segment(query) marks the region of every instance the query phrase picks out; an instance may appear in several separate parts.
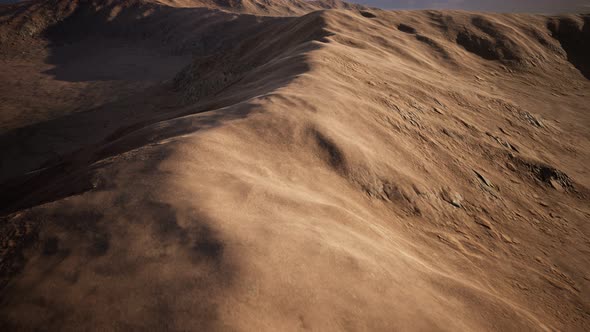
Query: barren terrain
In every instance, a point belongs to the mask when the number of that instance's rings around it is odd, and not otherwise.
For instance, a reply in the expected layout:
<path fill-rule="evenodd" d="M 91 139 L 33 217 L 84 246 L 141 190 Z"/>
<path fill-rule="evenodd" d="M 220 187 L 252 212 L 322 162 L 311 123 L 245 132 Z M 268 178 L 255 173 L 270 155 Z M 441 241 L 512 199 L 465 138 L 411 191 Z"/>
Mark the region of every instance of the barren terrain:
<path fill-rule="evenodd" d="M 334 1 L 110 0 L 47 0 L 0 5 L 0 330 L 100 330 L 206 331 L 215 330 L 322 331 L 463 330 L 467 331 L 590 330 L 590 15 L 487 14 L 456 11 L 383 11 Z"/>

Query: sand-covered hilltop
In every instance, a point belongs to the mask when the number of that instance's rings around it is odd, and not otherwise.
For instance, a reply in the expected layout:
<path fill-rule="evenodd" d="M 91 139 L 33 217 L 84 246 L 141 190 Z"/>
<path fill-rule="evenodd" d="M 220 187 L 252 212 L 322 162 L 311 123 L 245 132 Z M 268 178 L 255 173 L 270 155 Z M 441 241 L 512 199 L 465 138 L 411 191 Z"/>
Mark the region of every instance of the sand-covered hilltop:
<path fill-rule="evenodd" d="M 99 330 L 208 331 L 213 330 L 322 331 L 463 330 L 467 331 L 590 330 L 590 15 L 557 16 L 433 11 L 382 11 L 335 2 L 239 1 L 213 5 L 200 1 L 79 1 L 39 1 L 0 7 L 0 326 L 2 330 Z M 234 5 L 260 3 L 273 10 L 241 10 Z"/>

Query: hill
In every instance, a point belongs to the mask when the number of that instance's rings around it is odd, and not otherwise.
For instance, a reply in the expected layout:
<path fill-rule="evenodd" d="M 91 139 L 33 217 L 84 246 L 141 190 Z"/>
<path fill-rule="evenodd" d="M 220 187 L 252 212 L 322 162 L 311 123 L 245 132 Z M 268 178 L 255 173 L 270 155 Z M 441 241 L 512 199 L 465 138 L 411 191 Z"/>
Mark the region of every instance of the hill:
<path fill-rule="evenodd" d="M 384 11 L 364 8 L 316 10 L 300 15 L 296 6 L 276 17 L 193 6 L 193 2 L 161 3 L 139 1 L 79 2 L 48 1 L 1 7 L 0 16 L 2 102 L 0 262 L 1 284 L 0 326 L 5 330 L 503 330 L 590 330 L 589 179 L 590 144 L 588 15 L 549 16 L 518 14 L 489 14 L 454 11 Z M 280 9 L 284 1 L 269 4 Z"/>

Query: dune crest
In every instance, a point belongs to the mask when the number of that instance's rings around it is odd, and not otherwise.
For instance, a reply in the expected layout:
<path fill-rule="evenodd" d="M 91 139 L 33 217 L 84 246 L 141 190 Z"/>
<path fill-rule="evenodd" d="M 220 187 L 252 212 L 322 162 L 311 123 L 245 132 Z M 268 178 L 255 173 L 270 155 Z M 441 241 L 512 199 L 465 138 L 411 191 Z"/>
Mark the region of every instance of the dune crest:
<path fill-rule="evenodd" d="M 2 91 L 1 173 L 0 272 L 0 326 L 4 330 L 406 330 L 590 330 L 589 181 L 590 141 L 590 83 L 588 79 L 588 16 L 504 15 L 446 11 L 388 11 L 342 6 L 340 2 L 305 3 L 337 9 L 318 10 L 297 7 L 297 2 L 270 2 L 269 7 L 290 6 L 292 13 L 281 9 L 262 16 L 206 8 L 182 1 L 45 2 L 0 7 L 1 67 L 21 77 L 0 76 L 13 87 Z M 25 26 L 30 33 L 14 36 Z"/>

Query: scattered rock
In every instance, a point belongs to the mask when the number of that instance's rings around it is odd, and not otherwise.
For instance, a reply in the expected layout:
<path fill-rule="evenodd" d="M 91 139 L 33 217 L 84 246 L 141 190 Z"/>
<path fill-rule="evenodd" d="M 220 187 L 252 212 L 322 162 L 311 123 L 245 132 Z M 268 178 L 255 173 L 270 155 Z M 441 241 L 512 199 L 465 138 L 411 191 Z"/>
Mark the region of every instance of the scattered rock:
<path fill-rule="evenodd" d="M 551 179 L 550 178 L 549 183 L 551 186 L 551 187 L 560 192 L 564 192 L 564 189 L 559 182 L 554 179 Z"/>
<path fill-rule="evenodd" d="M 550 185 L 553 188 L 560 191 L 565 191 L 565 189 L 573 189 L 573 184 L 570 178 L 564 173 L 550 166 L 541 164 L 537 164 L 535 165 L 530 165 L 533 172 L 539 180 Z"/>
<path fill-rule="evenodd" d="M 575 187 L 573 182 L 567 174 L 547 164 L 533 160 L 527 160 L 513 156 L 512 160 L 517 164 L 520 169 L 523 169 L 528 172 L 536 179 L 552 188 L 561 192 L 575 192 Z"/>
<path fill-rule="evenodd" d="M 474 220 L 477 224 L 489 230 L 493 230 L 492 229 L 491 223 L 487 220 L 480 217 L 476 217 Z"/>
<path fill-rule="evenodd" d="M 545 127 L 541 119 L 530 113 L 525 111 L 526 112 L 521 112 L 521 114 L 524 118 L 526 120 L 531 124 L 536 127 L 542 128 L 546 128 Z"/>
<path fill-rule="evenodd" d="M 508 148 L 509 148 L 518 153 L 519 152 L 520 152 L 518 148 L 515 146 L 507 142 L 505 142 L 505 146 Z"/>
<path fill-rule="evenodd" d="M 360 13 L 363 17 L 370 18 L 375 18 L 378 17 L 374 14 L 370 12 L 366 11 L 360 11 Z"/>
<path fill-rule="evenodd" d="M 490 181 L 484 176 L 482 174 L 475 170 L 473 170 L 475 174 L 476 174 L 480 181 L 484 183 L 485 185 L 489 187 L 494 188 L 494 186 L 491 181 Z"/>
<path fill-rule="evenodd" d="M 459 193 L 453 192 L 448 191 L 450 190 L 444 189 L 441 191 L 441 195 L 442 199 L 454 206 L 458 208 L 463 208 L 462 204 L 463 200 L 462 196 Z"/>
<path fill-rule="evenodd" d="M 422 196 L 427 195 L 427 190 L 421 185 L 417 184 L 413 184 L 412 187 L 415 193 L 418 195 Z"/>
<path fill-rule="evenodd" d="M 444 114 L 439 108 L 435 107 L 431 108 L 433 109 L 433 111 L 441 115 L 445 115 Z"/>
<path fill-rule="evenodd" d="M 515 179 L 511 178 L 510 177 L 510 181 L 515 184 L 521 184 L 521 182 Z"/>
<path fill-rule="evenodd" d="M 412 27 L 402 23 L 398 25 L 398 30 L 399 30 L 405 33 L 414 34 L 417 32 L 415 28 Z"/>
<path fill-rule="evenodd" d="M 505 234 L 501 234 L 501 239 L 507 243 L 512 244 L 519 244 L 520 242 L 518 240 L 514 239 L 509 236 Z"/>
<path fill-rule="evenodd" d="M 519 149 L 514 146 L 508 142 L 501 138 L 489 132 L 486 132 L 487 135 L 495 140 L 501 145 L 516 152 L 519 152 Z M 504 131 L 500 128 L 503 133 Z"/>

